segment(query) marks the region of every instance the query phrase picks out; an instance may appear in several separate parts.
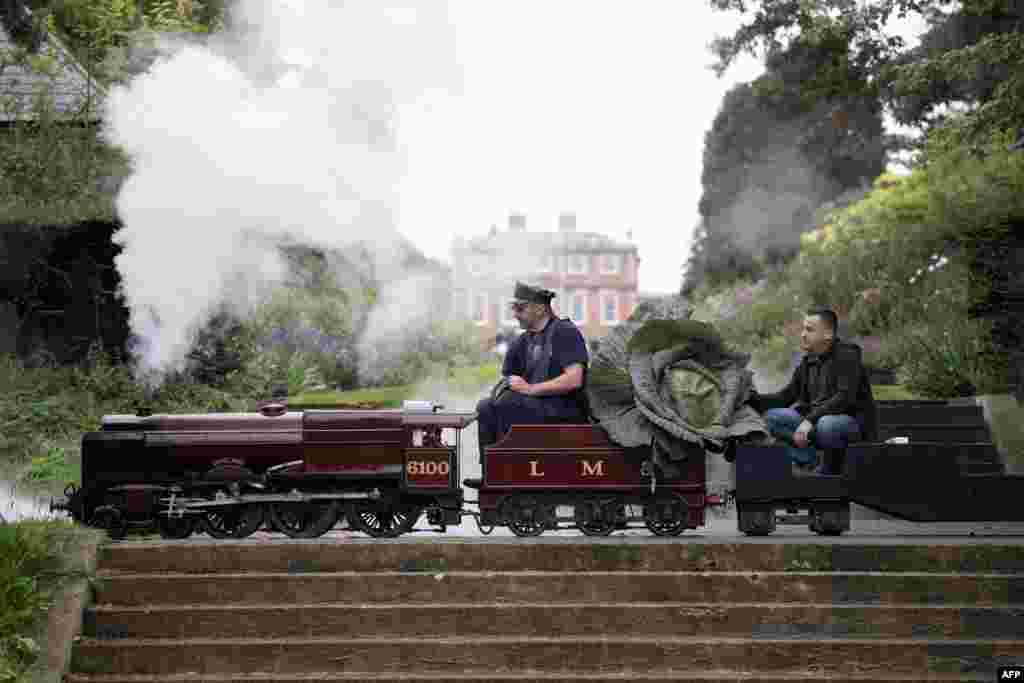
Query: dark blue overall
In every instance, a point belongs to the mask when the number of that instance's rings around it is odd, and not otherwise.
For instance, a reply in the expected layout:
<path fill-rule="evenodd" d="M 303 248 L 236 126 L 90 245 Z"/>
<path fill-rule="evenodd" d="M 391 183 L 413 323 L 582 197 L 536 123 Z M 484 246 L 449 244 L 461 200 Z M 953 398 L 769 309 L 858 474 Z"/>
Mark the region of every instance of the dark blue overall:
<path fill-rule="evenodd" d="M 586 346 L 578 330 L 568 319 L 552 319 L 540 333 L 525 332 L 515 341 L 506 356 L 502 371 L 503 376 L 520 375 L 530 384 L 536 384 L 559 377 L 567 367 L 575 363 L 587 364 Z M 586 421 L 580 395 L 582 389 L 563 395 L 529 396 L 506 389 L 496 398 L 482 399 L 477 406 L 480 452 L 506 433 L 513 424 L 531 424 Z M 555 334 L 560 332 L 560 340 L 569 343 L 555 345 Z"/>

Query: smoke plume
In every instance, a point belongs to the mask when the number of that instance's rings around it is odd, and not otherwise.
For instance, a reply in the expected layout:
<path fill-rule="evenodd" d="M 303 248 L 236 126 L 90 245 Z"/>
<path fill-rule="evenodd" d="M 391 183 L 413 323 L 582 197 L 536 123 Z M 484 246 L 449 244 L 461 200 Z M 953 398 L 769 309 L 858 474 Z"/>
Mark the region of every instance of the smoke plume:
<path fill-rule="evenodd" d="M 244 0 L 230 9 L 226 30 L 201 45 L 186 45 L 110 95 L 104 120 L 107 137 L 132 155 L 133 171 L 117 198 L 117 209 L 124 226 L 114 239 L 124 248 L 117 260 L 143 370 L 162 371 L 181 366 L 193 334 L 217 310 L 227 309 L 244 316 L 287 276 L 278 248 L 286 243 L 338 248 L 357 241 L 371 244 L 371 254 L 387 254 L 397 241 L 395 189 L 405 166 L 396 133 L 403 107 L 417 106 L 417 99 L 430 88 L 449 89 L 457 85 L 451 30 L 441 6 L 319 0 Z"/>

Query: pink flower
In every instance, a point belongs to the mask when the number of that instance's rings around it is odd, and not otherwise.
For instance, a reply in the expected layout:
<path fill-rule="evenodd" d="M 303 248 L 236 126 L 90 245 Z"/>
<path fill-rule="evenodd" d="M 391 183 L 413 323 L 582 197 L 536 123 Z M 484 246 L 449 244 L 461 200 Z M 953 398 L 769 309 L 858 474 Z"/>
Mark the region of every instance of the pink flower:
<path fill-rule="evenodd" d="M 863 291 L 861 295 L 865 302 L 872 305 L 879 305 L 881 298 L 881 288 L 870 288 Z"/>
<path fill-rule="evenodd" d="M 882 347 L 880 338 L 876 336 L 872 336 L 868 337 L 863 337 L 861 344 L 862 348 L 865 353 L 876 353 L 880 352 Z"/>
<path fill-rule="evenodd" d="M 752 303 L 754 299 L 754 292 L 749 288 L 745 288 L 738 291 L 735 298 L 738 305 L 747 305 Z"/>

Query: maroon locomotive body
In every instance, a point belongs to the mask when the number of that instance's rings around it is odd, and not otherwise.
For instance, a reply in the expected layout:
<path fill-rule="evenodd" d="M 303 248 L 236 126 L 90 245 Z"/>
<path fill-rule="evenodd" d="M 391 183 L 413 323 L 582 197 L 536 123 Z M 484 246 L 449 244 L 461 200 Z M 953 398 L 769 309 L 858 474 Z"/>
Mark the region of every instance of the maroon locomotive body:
<path fill-rule="evenodd" d="M 82 445 L 82 487 L 69 490 L 65 507 L 77 521 L 108 529 L 113 537 L 121 537 L 132 527 L 156 527 L 163 536 L 181 538 L 199 530 L 217 538 L 246 536 L 264 525 L 293 537 L 313 537 L 326 532 L 345 517 L 353 528 L 375 536 L 394 536 L 410 529 L 424 512 L 431 523 L 441 527 L 461 521 L 462 493 L 459 476 L 459 441 L 462 430 L 475 419 L 475 414 L 430 410 L 319 410 L 291 412 L 282 404 L 269 404 L 255 414 L 105 416 L 101 431 L 84 434 Z"/>

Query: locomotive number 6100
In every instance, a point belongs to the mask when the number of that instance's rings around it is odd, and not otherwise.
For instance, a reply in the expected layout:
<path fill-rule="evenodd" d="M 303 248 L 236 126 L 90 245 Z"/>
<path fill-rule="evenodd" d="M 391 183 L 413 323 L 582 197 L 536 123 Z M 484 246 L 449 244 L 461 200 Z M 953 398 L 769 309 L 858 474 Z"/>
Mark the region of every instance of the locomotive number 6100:
<path fill-rule="evenodd" d="M 449 462 L 440 461 L 409 461 L 406 466 L 407 475 L 435 475 L 446 476 L 450 473 Z"/>

